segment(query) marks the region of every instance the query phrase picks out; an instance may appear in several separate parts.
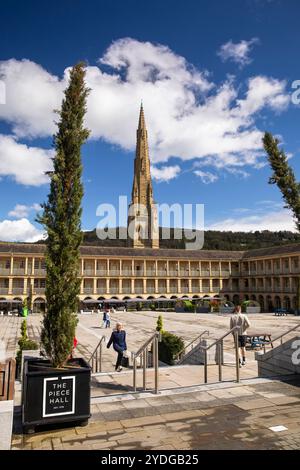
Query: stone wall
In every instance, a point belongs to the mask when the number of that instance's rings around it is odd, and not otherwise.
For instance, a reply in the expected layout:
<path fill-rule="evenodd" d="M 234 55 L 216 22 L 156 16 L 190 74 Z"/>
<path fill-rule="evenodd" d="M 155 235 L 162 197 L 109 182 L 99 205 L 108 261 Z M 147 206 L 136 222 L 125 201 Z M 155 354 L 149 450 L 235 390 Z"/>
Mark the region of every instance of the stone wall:
<path fill-rule="evenodd" d="M 258 377 L 269 377 L 299 374 L 300 372 L 300 336 L 297 336 L 270 350 L 265 353 L 259 352 L 256 353 L 255 357 L 258 362 Z"/>
<path fill-rule="evenodd" d="M 1 401 L 0 404 L 0 450 L 10 450 L 11 446 L 12 428 L 13 423 L 13 419 L 14 403 L 12 399 L 7 401 Z"/>

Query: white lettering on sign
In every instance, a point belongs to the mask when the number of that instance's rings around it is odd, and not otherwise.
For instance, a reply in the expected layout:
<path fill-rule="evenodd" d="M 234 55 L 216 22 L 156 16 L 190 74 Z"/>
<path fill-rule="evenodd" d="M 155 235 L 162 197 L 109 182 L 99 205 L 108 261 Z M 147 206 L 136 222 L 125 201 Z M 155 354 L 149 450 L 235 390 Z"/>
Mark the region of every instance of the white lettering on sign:
<path fill-rule="evenodd" d="M 64 377 L 44 378 L 43 399 L 43 417 L 48 417 L 61 415 L 74 414 L 75 410 L 75 376 L 68 376 Z"/>

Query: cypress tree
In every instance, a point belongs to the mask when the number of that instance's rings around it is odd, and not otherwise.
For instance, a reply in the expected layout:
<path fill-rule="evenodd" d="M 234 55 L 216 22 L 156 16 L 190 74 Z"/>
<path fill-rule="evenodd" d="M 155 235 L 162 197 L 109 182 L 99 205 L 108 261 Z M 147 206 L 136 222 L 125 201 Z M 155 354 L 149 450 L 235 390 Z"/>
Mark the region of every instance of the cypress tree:
<path fill-rule="evenodd" d="M 264 150 L 266 151 L 268 160 L 273 171 L 273 173 L 269 180 L 269 184 L 276 184 L 281 192 L 286 203 L 286 207 L 290 209 L 293 213 L 298 231 L 300 231 L 300 185 L 297 181 L 294 173 L 291 167 L 289 166 L 287 157 L 284 151 L 278 147 L 279 142 L 277 138 L 273 137 L 271 133 L 266 132 L 263 139 Z"/>
<path fill-rule="evenodd" d="M 58 130 L 54 137 L 55 156 L 53 160 L 53 170 L 50 174 L 50 190 L 47 201 L 42 206 L 43 212 L 38 221 L 43 224 L 47 232 L 46 253 L 46 291 L 47 311 L 44 315 L 41 336 L 41 340 L 43 352 L 50 360 L 53 367 L 62 367 L 66 362 L 72 350 L 77 320 L 78 298 L 80 291 L 80 280 L 78 276 L 78 270 L 80 257 L 79 248 L 82 241 L 81 223 L 83 188 L 81 180 L 82 173 L 81 154 L 81 147 L 88 137 L 89 133 L 84 127 L 84 118 L 86 111 L 86 100 L 89 92 L 85 84 L 85 68 L 83 63 L 79 63 L 72 68 L 70 72 L 69 84 L 64 93 L 61 109 L 58 113 Z"/>
<path fill-rule="evenodd" d="M 263 144 L 271 167 L 273 171 L 273 173 L 269 180 L 269 184 L 276 184 L 281 192 L 287 208 L 291 210 L 295 219 L 298 232 L 300 232 L 300 185 L 297 181 L 294 172 L 288 163 L 288 160 L 284 151 L 278 147 L 279 142 L 277 138 L 273 137 L 271 133 L 266 132 L 263 139 Z M 298 276 L 297 283 L 297 310 L 300 311 L 300 279 Z"/>

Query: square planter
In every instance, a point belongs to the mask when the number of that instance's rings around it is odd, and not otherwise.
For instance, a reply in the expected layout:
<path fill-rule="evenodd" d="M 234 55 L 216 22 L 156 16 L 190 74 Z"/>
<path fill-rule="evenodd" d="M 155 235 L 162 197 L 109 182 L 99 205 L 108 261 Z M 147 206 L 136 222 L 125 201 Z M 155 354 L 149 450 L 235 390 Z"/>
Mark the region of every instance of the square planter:
<path fill-rule="evenodd" d="M 34 432 L 36 426 L 60 423 L 76 422 L 85 425 L 90 417 L 90 391 L 91 369 L 87 362 L 81 358 L 77 358 L 70 360 L 64 368 L 58 369 L 52 368 L 49 361 L 33 358 L 26 358 L 24 363 L 22 389 L 22 419 L 23 429 L 25 433 Z"/>

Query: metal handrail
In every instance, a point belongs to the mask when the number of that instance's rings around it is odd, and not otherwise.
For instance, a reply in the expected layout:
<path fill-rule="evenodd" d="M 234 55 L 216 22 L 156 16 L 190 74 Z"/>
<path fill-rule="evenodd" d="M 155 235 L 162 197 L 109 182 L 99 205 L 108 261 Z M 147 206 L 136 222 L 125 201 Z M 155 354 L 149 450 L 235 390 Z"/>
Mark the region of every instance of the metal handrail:
<path fill-rule="evenodd" d="M 209 335 L 209 331 L 207 330 L 205 330 L 192 341 L 185 346 L 182 350 L 177 353 L 174 359 L 174 360 L 178 359 L 181 360 L 181 358 L 180 356 L 191 346 L 196 342 L 205 334 L 207 334 L 208 337 Z"/>
<path fill-rule="evenodd" d="M 148 363 L 148 354 L 150 345 L 152 346 L 153 362 L 154 369 L 155 375 L 155 385 L 154 390 L 157 395 L 159 387 L 159 375 L 158 371 L 159 369 L 158 348 L 158 344 L 161 340 L 161 333 L 157 331 L 139 348 L 139 349 L 136 353 L 132 353 L 133 367 L 133 388 L 136 393 L 137 386 L 137 358 L 140 357 L 141 359 L 141 364 L 143 368 L 143 390 L 146 390 L 146 378 Z"/>
<path fill-rule="evenodd" d="M 102 343 L 106 341 L 106 337 L 103 335 L 88 361 L 91 366 L 92 370 L 92 373 L 95 373 L 102 372 Z"/>
<path fill-rule="evenodd" d="M 292 328 L 280 335 L 274 339 L 272 339 L 272 343 L 273 343 L 278 340 L 280 339 L 281 340 L 281 344 L 283 344 L 282 342 L 282 338 L 288 334 L 294 331 L 300 327 L 300 324 L 297 324 L 296 326 Z"/>
<path fill-rule="evenodd" d="M 208 350 L 209 349 L 221 341 L 223 341 L 225 337 L 226 337 L 230 334 L 232 334 L 238 331 L 241 328 L 238 326 L 236 326 L 234 327 L 221 337 L 216 340 L 215 342 L 210 345 L 206 347 L 204 346 L 199 346 L 201 347 Z"/>
<path fill-rule="evenodd" d="M 222 336 L 210 345 L 206 346 L 199 344 L 199 349 L 202 349 L 204 352 L 204 382 L 207 383 L 208 379 L 208 370 L 207 351 L 214 346 L 218 347 L 217 348 L 217 360 L 219 376 L 219 381 L 222 382 L 222 366 L 224 363 L 223 352 L 224 354 L 224 339 L 231 334 L 235 335 L 234 336 L 235 350 L 236 374 L 236 381 L 239 382 L 240 380 L 240 374 L 239 355 L 238 336 L 239 326 L 235 326 Z"/>
<path fill-rule="evenodd" d="M 159 332 L 156 331 L 140 348 L 136 353 L 134 353 L 137 358 L 143 351 L 153 340 L 158 334 L 159 336 Z"/>

